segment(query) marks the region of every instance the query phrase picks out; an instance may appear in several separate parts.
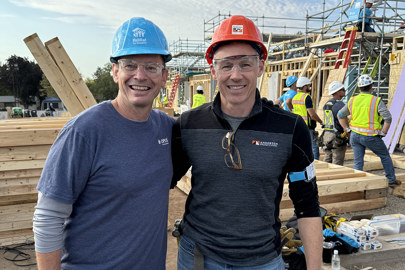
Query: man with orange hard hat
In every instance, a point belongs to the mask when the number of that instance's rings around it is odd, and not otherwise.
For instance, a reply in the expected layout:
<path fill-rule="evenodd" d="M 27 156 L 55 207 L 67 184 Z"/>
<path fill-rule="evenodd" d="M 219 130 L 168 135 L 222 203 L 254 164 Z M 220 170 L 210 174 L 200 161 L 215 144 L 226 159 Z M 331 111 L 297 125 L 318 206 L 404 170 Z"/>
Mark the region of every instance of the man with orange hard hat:
<path fill-rule="evenodd" d="M 252 21 L 243 16 L 230 16 L 216 29 L 206 55 L 213 79 L 217 81 L 219 92 L 213 102 L 204 104 L 195 109 L 183 113 L 177 120 L 173 128 L 172 143 L 172 156 L 174 167 L 172 188 L 192 166 L 191 190 L 186 202 L 185 211 L 180 228 L 181 235 L 178 257 L 178 269 L 278 269 L 284 269 L 284 264 L 281 254 L 282 249 L 280 229 L 280 202 L 282 197 L 285 177 L 289 184 L 289 194 L 295 208 L 300 236 L 303 241 L 308 269 L 320 269 L 322 248 L 322 226 L 319 208 L 318 194 L 309 132 L 302 117 L 286 111 L 261 97 L 257 85 L 257 78 L 263 74 L 267 50 L 263 43 L 261 33 Z"/>

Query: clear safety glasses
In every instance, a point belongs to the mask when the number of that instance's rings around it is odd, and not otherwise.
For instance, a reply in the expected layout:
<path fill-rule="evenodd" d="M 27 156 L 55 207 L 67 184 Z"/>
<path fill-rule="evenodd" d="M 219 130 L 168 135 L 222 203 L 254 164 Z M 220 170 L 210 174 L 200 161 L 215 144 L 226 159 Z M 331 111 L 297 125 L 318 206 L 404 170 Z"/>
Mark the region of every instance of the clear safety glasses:
<path fill-rule="evenodd" d="M 256 68 L 258 67 L 259 61 L 259 55 L 236 55 L 238 56 L 225 57 L 227 58 L 219 59 L 213 59 L 214 69 L 218 72 L 222 74 L 228 74 L 234 71 L 235 67 L 237 67 L 240 72 L 248 72 L 252 71 Z"/>
<path fill-rule="evenodd" d="M 162 70 L 166 69 L 163 65 L 156 63 L 151 63 L 141 64 L 136 62 L 136 61 L 129 59 L 119 59 L 118 62 L 121 67 L 126 74 L 130 75 L 134 75 L 138 71 L 141 66 L 143 67 L 143 71 L 148 75 L 152 77 L 155 77 L 161 74 Z"/>
<path fill-rule="evenodd" d="M 227 151 L 224 157 L 225 164 L 226 164 L 228 168 L 235 169 L 242 169 L 242 165 L 239 151 L 235 144 L 232 141 L 234 140 L 234 136 L 235 132 L 231 132 L 227 132 L 222 139 L 222 148 Z"/>

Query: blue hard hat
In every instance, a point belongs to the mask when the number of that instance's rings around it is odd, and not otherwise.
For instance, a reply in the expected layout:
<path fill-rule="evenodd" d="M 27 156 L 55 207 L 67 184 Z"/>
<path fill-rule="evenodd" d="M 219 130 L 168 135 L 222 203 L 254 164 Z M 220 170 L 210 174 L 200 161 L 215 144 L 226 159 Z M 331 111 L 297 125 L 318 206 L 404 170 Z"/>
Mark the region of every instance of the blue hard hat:
<path fill-rule="evenodd" d="M 295 83 L 298 79 L 297 77 L 293 76 L 289 76 L 286 80 L 286 86 L 289 87 Z"/>
<path fill-rule="evenodd" d="M 112 53 L 110 59 L 113 64 L 120 56 L 143 54 L 158 54 L 163 56 L 165 62 L 171 61 L 172 57 L 168 50 L 167 41 L 161 29 L 152 22 L 146 19 L 138 17 L 134 17 L 122 24 L 115 33 L 112 45 Z"/>

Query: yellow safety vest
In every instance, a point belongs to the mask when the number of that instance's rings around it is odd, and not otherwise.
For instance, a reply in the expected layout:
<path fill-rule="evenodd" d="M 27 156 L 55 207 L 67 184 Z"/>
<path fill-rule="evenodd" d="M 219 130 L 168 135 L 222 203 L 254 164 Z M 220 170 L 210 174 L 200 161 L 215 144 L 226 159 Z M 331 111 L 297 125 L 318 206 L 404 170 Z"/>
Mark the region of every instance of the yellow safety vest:
<path fill-rule="evenodd" d="M 206 103 L 206 99 L 204 95 L 200 94 L 195 94 L 193 97 L 193 101 L 192 108 L 195 108 L 200 106 L 205 103 Z"/>
<path fill-rule="evenodd" d="M 304 120 L 309 127 L 310 124 L 310 118 L 308 114 L 307 109 L 305 105 L 305 101 L 308 96 L 310 96 L 308 93 L 298 92 L 297 93 L 292 100 L 293 108 L 293 112 L 296 114 L 300 115 Z"/>
<path fill-rule="evenodd" d="M 339 100 L 334 99 L 330 99 L 330 100 L 326 102 L 323 108 L 324 116 L 324 125 L 325 125 L 324 129 L 330 131 L 336 131 L 334 124 L 334 118 L 333 114 L 332 109 L 334 105 Z"/>
<path fill-rule="evenodd" d="M 381 129 L 381 125 L 382 117 L 378 113 L 378 105 L 381 99 L 381 98 L 368 93 L 361 93 L 356 96 L 351 98 L 348 103 L 348 107 L 351 115 L 352 115 L 352 119 L 350 123 L 350 128 L 355 132 L 362 135 L 369 136 L 376 136 Z"/>

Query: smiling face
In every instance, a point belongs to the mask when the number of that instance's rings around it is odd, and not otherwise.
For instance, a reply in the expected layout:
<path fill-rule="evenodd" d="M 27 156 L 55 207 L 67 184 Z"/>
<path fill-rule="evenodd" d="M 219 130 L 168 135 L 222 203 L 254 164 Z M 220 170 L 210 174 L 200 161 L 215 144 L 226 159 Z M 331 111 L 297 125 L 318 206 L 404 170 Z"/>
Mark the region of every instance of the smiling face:
<path fill-rule="evenodd" d="M 152 72 L 157 70 L 148 67 L 159 67 L 164 65 L 163 58 L 159 55 L 131 55 L 120 58 L 119 63 L 114 63 L 112 67 L 113 79 L 119 86 L 119 92 L 116 100 L 119 105 L 121 110 L 128 112 L 133 112 L 141 110 L 145 110 L 149 112 L 152 106 L 154 100 L 159 93 L 160 89 L 164 87 L 168 76 L 168 72 L 165 68 L 157 73 Z M 138 67 L 136 71 L 131 71 L 135 62 Z M 129 62 L 132 66 L 128 66 Z"/>
<path fill-rule="evenodd" d="M 247 62 L 239 56 L 247 56 L 258 55 L 257 51 L 250 45 L 244 42 L 234 42 L 222 46 L 214 53 L 214 62 L 210 67 L 213 79 L 217 81 L 221 97 L 221 108 L 224 113 L 236 117 L 243 117 L 248 116 L 254 104 L 257 84 L 257 78 L 263 73 L 264 65 L 264 60 L 261 60 L 257 57 L 251 57 L 251 62 Z M 221 71 L 221 67 L 215 60 L 218 59 L 228 59 L 236 59 L 229 62 L 235 65 L 231 72 L 225 70 L 225 72 Z M 244 66 L 248 65 L 253 64 L 252 68 L 247 68 L 244 71 Z"/>

